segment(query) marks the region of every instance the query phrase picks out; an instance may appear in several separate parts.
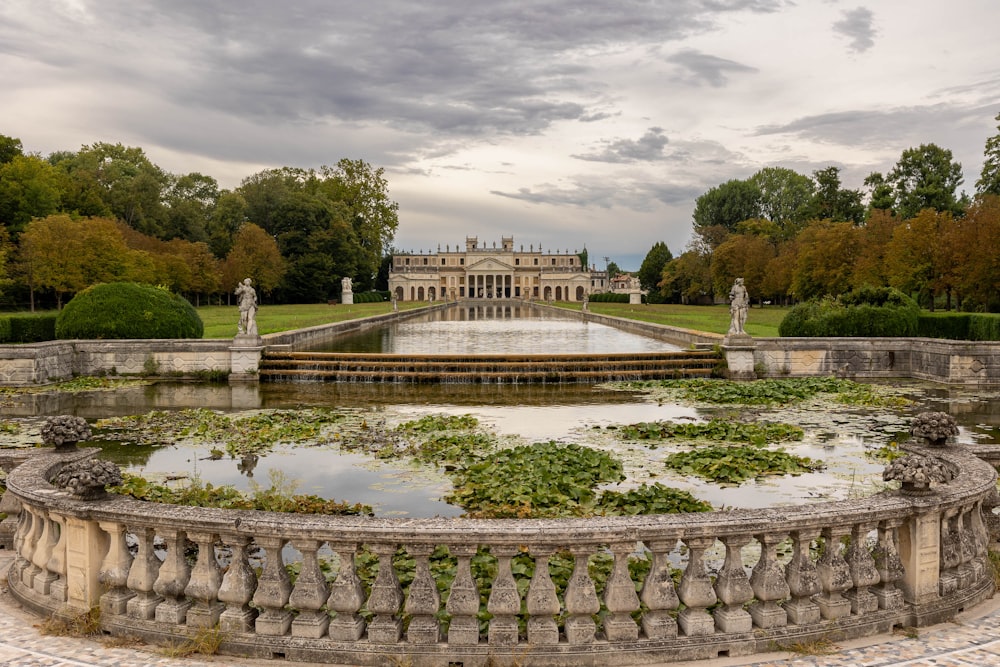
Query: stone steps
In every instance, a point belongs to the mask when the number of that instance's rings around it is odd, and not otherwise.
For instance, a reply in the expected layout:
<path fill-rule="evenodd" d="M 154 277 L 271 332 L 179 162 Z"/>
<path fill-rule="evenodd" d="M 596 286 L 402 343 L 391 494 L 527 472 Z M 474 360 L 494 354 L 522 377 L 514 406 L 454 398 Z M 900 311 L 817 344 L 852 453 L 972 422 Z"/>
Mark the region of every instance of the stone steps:
<path fill-rule="evenodd" d="M 267 353 L 261 361 L 259 375 L 261 381 L 336 382 L 459 383 L 543 383 L 631 381 L 688 377 L 710 377 L 720 360 L 719 354 L 708 350 L 692 350 L 680 352 L 621 354 L 511 355 L 464 356 L 460 355 L 414 355 L 278 352 Z"/>

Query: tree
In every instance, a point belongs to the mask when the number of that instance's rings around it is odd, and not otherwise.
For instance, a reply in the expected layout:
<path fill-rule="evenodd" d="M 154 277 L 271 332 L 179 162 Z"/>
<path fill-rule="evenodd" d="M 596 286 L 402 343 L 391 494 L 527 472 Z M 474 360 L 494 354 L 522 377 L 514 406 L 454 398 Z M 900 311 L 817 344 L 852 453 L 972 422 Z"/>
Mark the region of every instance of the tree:
<path fill-rule="evenodd" d="M 898 215 L 904 219 L 914 218 L 922 209 L 930 208 L 936 211 L 961 214 L 962 208 L 956 193 L 958 187 L 963 181 L 961 164 L 952 161 L 952 152 L 932 144 L 926 144 L 905 150 L 885 180 L 892 186 L 895 199 L 895 209 Z"/>
<path fill-rule="evenodd" d="M 265 294 L 270 292 L 278 286 L 286 270 L 285 262 L 274 239 L 262 228 L 252 223 L 246 223 L 235 235 L 232 249 L 225 260 L 223 288 L 231 292 L 242 279 L 249 277 L 258 291 Z"/>
<path fill-rule="evenodd" d="M 984 252 L 983 248 L 1000 248 L 1000 196 L 984 193 L 970 206 L 960 226 L 960 236 L 955 243 L 961 254 L 954 263 L 960 270 L 956 286 L 964 298 L 960 304 L 963 309 L 996 312 L 1000 307 L 1000 254 L 993 252 Z"/>
<path fill-rule="evenodd" d="M 164 192 L 169 180 L 169 176 L 148 159 L 141 148 L 125 146 L 121 144 L 97 143 L 83 147 L 77 154 L 60 154 L 55 165 L 66 171 L 73 184 L 67 207 L 84 215 L 112 215 L 141 232 L 162 238 L 165 212 L 162 202 Z"/>
<path fill-rule="evenodd" d="M 941 243 L 952 223 L 952 215 L 947 212 L 939 212 L 926 207 L 913 218 L 906 220 L 895 228 L 886 250 L 886 262 L 890 285 L 908 294 L 917 292 L 924 304 L 934 309 L 933 297 L 937 291 L 949 288 L 946 269 L 949 262 L 949 244 Z"/>
<path fill-rule="evenodd" d="M 44 217 L 57 212 L 60 207 L 63 182 L 60 173 L 47 162 L 35 156 L 27 156 L 18 154 L 0 166 L 0 223 L 8 229 L 15 238 L 32 219 Z"/>
<path fill-rule="evenodd" d="M 677 258 L 670 261 L 665 265 L 660 285 L 660 291 L 668 302 L 695 303 L 711 302 L 713 291 L 710 264 L 711 256 L 708 252 L 696 246 L 692 246 Z"/>
<path fill-rule="evenodd" d="M 360 278 L 369 283 L 374 277 L 386 249 L 390 247 L 398 225 L 398 203 L 390 199 L 388 193 L 388 181 L 384 178 L 384 168 L 375 169 L 362 160 L 341 159 L 334 168 L 323 166 L 319 172 L 325 177 L 324 187 L 332 192 L 333 199 L 344 203 L 351 213 L 351 219 L 355 234 L 362 251 L 359 263 Z"/>
<path fill-rule="evenodd" d="M 711 258 L 711 272 L 715 293 L 719 294 L 728 293 L 736 278 L 742 277 L 750 297 L 761 301 L 765 293 L 763 289 L 768 266 L 775 255 L 775 248 L 767 238 L 754 235 L 734 234 L 717 248 Z"/>
<path fill-rule="evenodd" d="M 606 267 L 607 276 L 609 281 L 615 276 L 623 272 L 622 271 L 615 261 L 608 261 Z"/>
<path fill-rule="evenodd" d="M 886 253 L 895 228 L 901 223 L 900 219 L 894 216 L 890 210 L 880 209 L 873 209 L 864 225 L 859 228 L 860 233 L 858 254 L 854 264 L 850 286 L 857 288 L 867 285 L 876 286 L 886 286 L 890 284 L 886 266 Z"/>
<path fill-rule="evenodd" d="M 868 189 L 869 209 L 869 216 L 872 211 L 879 210 L 892 211 L 895 205 L 895 197 L 892 186 L 887 181 L 884 175 L 878 172 L 872 172 L 864 179 L 864 185 Z"/>
<path fill-rule="evenodd" d="M 842 189 L 838 167 L 830 166 L 825 169 L 814 171 L 813 176 L 816 185 L 813 196 L 808 208 L 811 217 L 815 219 L 829 219 L 835 222 L 851 222 L 859 226 L 864 220 L 865 210 L 862 200 L 862 195 L 858 190 Z"/>
<path fill-rule="evenodd" d="M 0 135 L 0 165 L 10 163 L 15 157 L 23 155 L 23 147 L 20 139 L 4 135 Z"/>
<path fill-rule="evenodd" d="M 673 257 L 665 242 L 657 242 L 652 247 L 644 259 L 637 274 L 640 285 L 644 290 L 648 290 L 647 300 L 652 303 L 664 303 L 664 298 L 660 291 L 659 284 L 662 279 L 664 267 Z"/>
<path fill-rule="evenodd" d="M 987 139 L 984 152 L 984 161 L 980 177 L 976 184 L 976 192 L 980 195 L 987 194 L 1000 195 L 1000 133 Z M 1000 122 L 1000 113 L 994 119 Z M 997 129 L 1000 130 L 1000 124 Z"/>
<path fill-rule="evenodd" d="M 859 250 L 859 230 L 851 223 L 845 222 L 815 221 L 803 230 L 796 240 L 796 261 L 792 277 L 791 291 L 797 299 L 805 300 L 825 295 L 838 295 L 850 291 L 853 265 Z"/>
<path fill-rule="evenodd" d="M 51 289 L 57 296 L 57 306 L 61 308 L 63 296 L 73 294 L 99 282 L 113 282 L 127 278 L 131 254 L 113 220 L 100 218 L 77 219 L 61 214 L 33 221 L 27 225 L 20 239 L 18 259 L 20 272 L 28 282 L 33 309 L 35 289 Z"/>
<path fill-rule="evenodd" d="M 790 169 L 777 167 L 765 167 L 748 179 L 760 192 L 758 217 L 763 217 L 775 223 L 782 232 L 782 238 L 790 238 L 798 230 L 808 217 L 810 204 L 814 196 L 815 185 L 811 179 Z"/>
<path fill-rule="evenodd" d="M 725 240 L 725 236 L 733 231 L 740 222 L 753 218 L 759 217 L 761 193 L 757 185 L 749 181 L 733 179 L 710 189 L 696 200 L 693 216 L 694 231 L 711 250 Z"/>
<path fill-rule="evenodd" d="M 209 223 L 220 196 L 218 185 L 214 178 L 195 172 L 180 176 L 170 176 L 169 181 L 164 193 L 164 199 L 167 206 L 162 237 L 168 239 L 179 238 L 194 242 L 207 241 Z"/>

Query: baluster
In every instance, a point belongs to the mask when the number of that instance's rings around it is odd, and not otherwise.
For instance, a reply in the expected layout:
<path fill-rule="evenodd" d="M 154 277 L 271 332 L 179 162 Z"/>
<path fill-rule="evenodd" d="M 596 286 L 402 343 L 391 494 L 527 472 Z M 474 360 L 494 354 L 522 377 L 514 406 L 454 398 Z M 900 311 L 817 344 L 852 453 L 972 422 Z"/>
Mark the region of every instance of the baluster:
<path fill-rule="evenodd" d="M 857 615 L 872 613 L 878 610 L 878 600 L 868 588 L 879 583 L 879 574 L 868 543 L 868 534 L 875 527 L 875 523 L 863 523 L 854 525 L 850 546 L 847 552 L 847 558 L 853 586 L 844 596 L 851 601 L 851 613 Z"/>
<path fill-rule="evenodd" d="M 957 530 L 954 525 L 954 519 L 957 513 L 957 508 L 949 508 L 942 512 L 940 523 L 941 537 L 941 569 L 939 581 L 939 595 L 945 597 L 957 591 L 959 587 L 959 581 L 957 569 L 961 561 L 961 551 L 960 538 Z"/>
<path fill-rule="evenodd" d="M 643 583 L 640 598 L 648 610 L 642 616 L 642 629 L 647 639 L 654 640 L 673 638 L 677 637 L 677 624 L 671 612 L 676 610 L 680 604 L 674 585 L 671 566 L 668 556 L 676 545 L 676 540 L 652 540 L 647 543 L 652 559 L 651 567 Z"/>
<path fill-rule="evenodd" d="M 539 547 L 532 550 L 535 561 L 535 567 L 526 598 L 526 607 L 529 617 L 527 628 L 528 643 L 534 645 L 553 645 L 559 643 L 559 632 L 558 625 L 554 617 L 560 610 L 560 604 L 555 586 L 549 573 L 549 559 L 555 550 L 547 547 Z"/>
<path fill-rule="evenodd" d="M 44 565 L 49 562 L 52 546 L 49 542 L 49 518 L 47 512 L 43 509 L 34 510 L 36 528 L 31 532 L 34 539 L 31 552 L 31 567 L 23 573 L 28 576 L 28 581 L 21 580 L 30 588 L 35 588 L 35 580 L 41 578 L 44 594 L 48 596 L 50 579 Z"/>
<path fill-rule="evenodd" d="M 335 611 L 336 615 L 331 621 L 329 627 L 329 638 L 338 641 L 357 641 L 363 635 L 365 628 L 364 620 L 358 613 L 365 601 L 363 586 L 355 568 L 356 543 L 331 543 L 330 548 L 337 554 L 339 561 L 339 569 L 335 580 L 331 586 L 330 595 L 327 602 L 328 609 Z"/>
<path fill-rule="evenodd" d="M 222 577 L 216 555 L 215 544 L 219 537 L 215 532 L 189 532 L 188 537 L 198 545 L 198 556 L 194 567 L 190 573 L 190 579 L 184 591 L 193 604 L 187 614 L 187 625 L 194 627 L 208 628 L 216 626 L 225 605 L 219 601 L 218 596 Z"/>
<path fill-rule="evenodd" d="M 742 559 L 742 549 L 750 540 L 750 536 L 729 536 L 722 539 L 726 549 L 726 554 L 723 566 L 717 575 L 714 586 L 715 593 L 724 606 L 714 611 L 715 626 L 721 633 L 745 633 L 751 631 L 753 622 L 749 613 L 742 607 L 753 598 L 754 593 L 744 569 Z"/>
<path fill-rule="evenodd" d="M 518 628 L 516 615 L 520 612 L 521 600 L 511 569 L 511 558 L 519 552 L 517 547 L 500 545 L 491 547 L 491 552 L 497 560 L 497 573 L 491 585 L 491 590 L 486 609 L 494 616 L 489 620 L 488 643 L 494 646 L 512 646 L 518 644 Z"/>
<path fill-rule="evenodd" d="M 990 570 L 988 556 L 989 534 L 984 519 L 983 501 L 978 501 L 973 506 L 968 516 L 969 528 L 974 537 L 974 557 L 972 563 L 975 573 L 975 580 L 980 581 Z"/>
<path fill-rule="evenodd" d="M 717 599 L 711 580 L 706 571 L 704 561 L 704 552 L 716 542 L 714 537 L 685 538 L 688 549 L 688 563 L 678 588 L 678 594 L 685 607 L 678 616 L 679 627 L 685 636 L 698 636 L 714 634 L 715 629 L 714 619 L 706 609 L 716 603 Z"/>
<path fill-rule="evenodd" d="M 42 523 L 42 531 L 37 543 L 32 559 L 33 564 L 37 569 L 32 585 L 34 591 L 42 595 L 49 595 L 52 583 L 57 580 L 58 575 L 47 568 L 52 556 L 56 540 L 56 526 L 47 511 L 39 515 Z"/>
<path fill-rule="evenodd" d="M 635 548 L 634 544 L 617 543 L 610 546 L 614 556 L 613 570 L 605 586 L 604 597 L 605 606 L 609 613 L 604 620 L 604 629 L 607 640 L 612 642 L 637 641 L 639 628 L 631 616 L 632 613 L 640 609 L 640 602 L 628 568 L 628 558 Z"/>
<path fill-rule="evenodd" d="M 43 533 L 44 516 L 43 511 L 28 507 L 26 511 L 31 518 L 31 524 L 24 541 L 23 547 L 26 563 L 21 572 L 21 582 L 27 588 L 33 588 L 34 579 L 43 569 L 35 563 L 42 547 L 41 540 Z"/>
<path fill-rule="evenodd" d="M 567 616 L 565 623 L 565 634 L 570 645 L 592 644 L 596 637 L 596 624 L 592 618 L 600 609 L 600 603 L 597 596 L 595 585 L 589 574 L 589 557 L 593 547 L 587 546 L 576 546 L 569 549 L 574 558 L 574 569 L 568 582 L 565 594 L 565 604 Z"/>
<path fill-rule="evenodd" d="M 127 583 L 128 588 L 136 594 L 126 602 L 126 612 L 128 616 L 143 620 L 152 620 L 155 615 L 155 609 L 164 599 L 154 592 L 153 587 L 156 580 L 160 564 L 154 553 L 153 546 L 154 530 L 150 527 L 137 527 L 130 531 L 135 535 L 137 542 L 137 552 L 130 568 Z"/>
<path fill-rule="evenodd" d="M 959 532 L 960 544 L 960 564 L 957 571 L 961 589 L 966 589 L 976 581 L 976 572 L 973 562 L 976 556 L 976 535 L 972 532 L 969 514 L 972 508 L 967 506 L 961 508 L 956 519 L 956 526 Z"/>
<path fill-rule="evenodd" d="M 378 572 L 367 603 L 368 609 L 376 615 L 368 627 L 369 642 L 376 643 L 393 644 L 398 642 L 402 633 L 402 623 L 398 613 L 403 600 L 401 587 L 393 565 L 393 557 L 397 548 L 395 544 L 376 544 L 372 548 L 379 558 Z"/>
<path fill-rule="evenodd" d="M 287 541 L 284 537 L 263 536 L 255 538 L 255 542 L 265 553 L 265 566 L 259 578 L 253 601 L 254 605 L 261 611 L 255 621 L 255 629 L 258 634 L 272 636 L 282 636 L 288 633 L 291 625 L 292 615 L 286 607 L 290 596 L 291 588 L 290 578 L 283 561 L 282 551 Z"/>
<path fill-rule="evenodd" d="M 842 554 L 843 548 L 842 538 L 848 534 L 844 527 L 823 528 L 824 548 L 823 553 L 817 564 L 817 571 L 822 588 L 822 593 L 816 598 L 822 617 L 828 620 L 836 619 L 850 615 L 851 603 L 840 594 L 852 587 L 852 581 L 849 567 Z"/>
<path fill-rule="evenodd" d="M 249 535 L 223 535 L 223 541 L 231 550 L 230 561 L 219 588 L 217 597 L 225 606 L 225 610 L 220 614 L 219 621 L 220 630 L 227 633 L 244 633 L 253 631 L 257 611 L 249 606 L 257 587 L 257 577 L 249 562 L 248 555 Z"/>
<path fill-rule="evenodd" d="M 66 517 L 50 513 L 51 528 L 57 536 L 56 542 L 52 550 L 51 556 L 46 566 L 47 570 L 57 577 L 52 582 L 50 588 L 50 596 L 60 602 L 67 602 L 67 542 Z"/>
<path fill-rule="evenodd" d="M 792 531 L 793 551 L 791 560 L 786 568 L 786 579 L 788 583 L 791 599 L 785 602 L 783 606 L 790 622 L 797 625 L 805 625 L 819 622 L 821 617 L 820 610 L 812 598 L 822 591 L 818 573 L 810 555 L 811 542 L 821 534 L 818 529 Z"/>
<path fill-rule="evenodd" d="M 183 530 L 169 529 L 161 529 L 161 535 L 166 547 L 166 555 L 154 583 L 153 590 L 164 599 L 156 608 L 155 618 L 159 623 L 184 624 L 188 610 L 193 604 L 183 596 L 190 576 L 190 571 L 185 552 L 187 544 L 186 534 Z"/>
<path fill-rule="evenodd" d="M 784 569 L 778 561 L 776 551 L 778 545 L 786 539 L 787 534 L 760 534 L 755 537 L 761 545 L 761 556 L 753 570 L 750 582 L 757 601 L 750 605 L 750 613 L 756 626 L 760 628 L 767 629 L 786 626 L 788 621 L 788 613 L 776 602 L 788 598 L 790 590 Z"/>
<path fill-rule="evenodd" d="M 100 607 L 102 615 L 117 616 L 126 613 L 126 603 L 135 595 L 127 586 L 129 573 L 133 560 L 126 541 L 126 527 L 122 524 L 114 522 L 99 522 L 99 526 L 109 537 L 109 547 L 102 562 L 97 580 L 107 591 L 100 597 Z"/>
<path fill-rule="evenodd" d="M 905 519 L 899 518 L 891 518 L 882 521 L 879 528 L 879 542 L 874 555 L 874 560 L 880 583 L 874 587 L 873 592 L 877 599 L 880 609 L 900 609 L 904 604 L 903 592 L 896 586 L 896 582 L 900 581 L 904 575 L 904 571 L 898 548 L 899 542 L 898 529 Z"/>
<path fill-rule="evenodd" d="M 16 553 L 13 569 L 13 579 L 21 579 L 23 574 L 24 570 L 30 567 L 30 556 L 28 542 L 30 533 L 32 532 L 33 521 L 33 517 L 27 506 L 22 505 L 21 510 L 18 514 L 18 520 L 13 539 L 15 552 Z"/>
<path fill-rule="evenodd" d="M 477 545 L 457 545 L 449 547 L 450 553 L 458 559 L 456 574 L 451 586 L 445 609 L 451 616 L 448 634 L 448 644 L 458 646 L 469 646 L 479 644 L 479 629 L 477 617 L 480 601 L 480 594 L 471 573 L 471 560 L 477 551 Z"/>
<path fill-rule="evenodd" d="M 417 544 L 406 547 L 409 554 L 415 558 L 415 574 L 410 586 L 403 610 L 411 616 L 407 632 L 407 641 L 413 644 L 437 644 L 440 640 L 440 627 L 436 616 L 440 608 L 440 596 L 435 582 L 430 572 L 429 558 L 436 548 L 431 544 Z"/>
<path fill-rule="evenodd" d="M 300 539 L 294 543 L 302 555 L 301 568 L 289 598 L 289 605 L 299 611 L 291 625 L 291 635 L 297 637 L 320 638 L 326 635 L 330 618 L 323 608 L 329 596 L 329 588 L 319 562 L 318 551 L 323 542 L 309 539 Z"/>

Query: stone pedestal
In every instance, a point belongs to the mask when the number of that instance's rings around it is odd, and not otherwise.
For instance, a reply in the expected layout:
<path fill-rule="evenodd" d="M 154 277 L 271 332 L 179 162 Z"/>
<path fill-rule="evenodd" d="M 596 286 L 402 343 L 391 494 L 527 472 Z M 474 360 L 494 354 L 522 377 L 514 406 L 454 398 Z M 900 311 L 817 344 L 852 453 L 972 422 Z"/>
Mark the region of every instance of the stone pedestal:
<path fill-rule="evenodd" d="M 757 378 L 754 366 L 754 356 L 755 344 L 752 337 L 746 334 L 737 334 L 735 335 L 727 335 L 723 340 L 722 349 L 727 365 L 727 375 L 728 379 L 745 380 L 752 380 Z"/>
<path fill-rule="evenodd" d="M 935 601 L 939 598 L 940 569 L 939 565 L 941 544 L 940 533 L 940 518 L 937 514 L 918 515 L 902 524 L 899 529 L 899 549 L 905 575 L 900 583 L 906 602 L 913 604 L 922 604 Z"/>
<path fill-rule="evenodd" d="M 230 352 L 230 381 L 257 381 L 260 361 L 264 347 L 262 339 L 259 335 L 239 334 L 233 339 L 233 346 L 229 348 Z"/>
<path fill-rule="evenodd" d="M 642 293 L 638 291 L 629 292 L 629 305 L 638 305 L 642 303 Z"/>
<path fill-rule="evenodd" d="M 349 290 L 342 291 L 341 303 L 345 305 L 354 305 L 353 295 L 353 291 Z"/>

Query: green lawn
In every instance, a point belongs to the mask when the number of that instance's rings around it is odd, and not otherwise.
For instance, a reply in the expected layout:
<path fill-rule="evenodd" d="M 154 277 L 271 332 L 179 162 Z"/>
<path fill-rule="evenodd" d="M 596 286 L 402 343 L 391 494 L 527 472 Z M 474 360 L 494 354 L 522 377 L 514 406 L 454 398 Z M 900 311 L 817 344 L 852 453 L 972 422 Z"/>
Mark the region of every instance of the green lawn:
<path fill-rule="evenodd" d="M 591 303 L 588 308 L 594 313 L 661 324 L 699 331 L 726 334 L 730 323 L 730 315 L 728 305 L 709 306 L 693 306 L 673 304 L 649 304 L 635 305 L 616 303 Z M 748 313 L 745 329 L 748 334 L 759 337 L 778 337 L 778 325 L 791 308 L 768 306 L 763 308 L 751 308 Z M 579 310 L 583 306 L 578 303 L 559 303 L 558 306 Z"/>
<path fill-rule="evenodd" d="M 265 334 L 302 328 L 389 313 L 393 310 L 390 302 L 349 305 L 305 304 L 281 305 L 261 305 L 256 316 L 259 334 Z M 228 338 L 236 335 L 239 311 L 236 305 L 230 306 L 205 306 L 196 309 L 204 324 L 204 338 Z M 425 303 L 402 302 L 398 304 L 401 311 L 428 305 Z"/>

